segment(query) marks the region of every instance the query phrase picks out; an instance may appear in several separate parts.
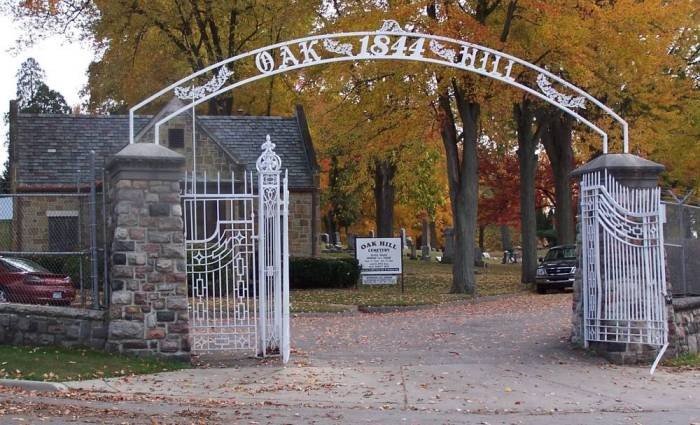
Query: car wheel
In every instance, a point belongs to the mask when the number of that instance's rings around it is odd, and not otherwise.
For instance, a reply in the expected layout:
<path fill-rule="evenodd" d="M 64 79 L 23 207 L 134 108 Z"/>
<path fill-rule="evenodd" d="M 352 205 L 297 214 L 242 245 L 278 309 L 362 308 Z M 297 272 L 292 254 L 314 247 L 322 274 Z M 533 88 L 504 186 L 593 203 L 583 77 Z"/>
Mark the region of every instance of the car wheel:
<path fill-rule="evenodd" d="M 546 287 L 542 285 L 536 285 L 536 292 L 539 294 L 545 294 L 547 291 Z"/>
<path fill-rule="evenodd" d="M 1 287 L 0 288 L 0 303 L 7 303 L 9 302 L 8 295 L 5 289 Z"/>

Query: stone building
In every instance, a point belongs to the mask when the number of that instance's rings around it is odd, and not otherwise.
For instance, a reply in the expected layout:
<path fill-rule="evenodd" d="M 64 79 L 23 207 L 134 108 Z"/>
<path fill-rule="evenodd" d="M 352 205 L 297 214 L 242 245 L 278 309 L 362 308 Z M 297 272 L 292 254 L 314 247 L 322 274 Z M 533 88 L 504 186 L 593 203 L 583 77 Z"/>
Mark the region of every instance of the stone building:
<path fill-rule="evenodd" d="M 192 135 L 192 114 L 184 113 L 159 128 L 160 144 L 186 156 L 186 170 L 196 170 L 201 182 L 206 177 L 208 188 L 212 189 L 218 176 L 224 184 L 238 184 L 245 171 L 254 171 L 261 144 L 269 133 L 276 146 L 276 150 L 289 174 L 290 205 L 289 230 L 290 253 L 294 256 L 312 256 L 317 254 L 319 225 L 319 188 L 318 167 L 303 108 L 297 106 L 292 117 L 240 116 L 196 116 L 194 141 Z M 90 151 L 96 152 L 98 192 L 102 191 L 103 167 L 107 159 L 128 145 L 129 119 L 124 115 L 57 115 L 17 113 L 16 105 L 11 101 L 10 116 L 10 183 L 12 193 L 71 193 L 88 190 Z M 25 252 L 70 251 L 79 239 L 87 241 L 87 226 L 78 223 L 78 217 L 87 217 L 87 204 L 77 197 L 22 197 L 15 200 L 15 221 L 12 250 Z M 135 121 L 136 143 L 154 143 L 154 123 L 183 104 L 174 98 L 155 116 L 136 116 Z"/>

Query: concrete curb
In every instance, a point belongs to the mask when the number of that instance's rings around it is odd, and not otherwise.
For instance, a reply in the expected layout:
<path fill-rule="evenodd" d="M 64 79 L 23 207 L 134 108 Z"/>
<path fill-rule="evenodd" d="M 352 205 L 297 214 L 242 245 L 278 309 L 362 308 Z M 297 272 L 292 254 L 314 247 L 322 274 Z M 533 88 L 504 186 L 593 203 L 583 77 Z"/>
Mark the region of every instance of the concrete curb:
<path fill-rule="evenodd" d="M 438 306 L 441 304 L 424 304 L 420 305 L 394 306 L 376 306 L 358 305 L 358 311 L 364 313 L 376 314 L 408 311 L 423 310 L 433 308 Z"/>
<path fill-rule="evenodd" d="M 0 379 L 0 386 L 18 388 L 28 391 L 49 392 L 59 392 L 68 391 L 68 387 L 61 383 L 48 382 L 13 379 Z"/>

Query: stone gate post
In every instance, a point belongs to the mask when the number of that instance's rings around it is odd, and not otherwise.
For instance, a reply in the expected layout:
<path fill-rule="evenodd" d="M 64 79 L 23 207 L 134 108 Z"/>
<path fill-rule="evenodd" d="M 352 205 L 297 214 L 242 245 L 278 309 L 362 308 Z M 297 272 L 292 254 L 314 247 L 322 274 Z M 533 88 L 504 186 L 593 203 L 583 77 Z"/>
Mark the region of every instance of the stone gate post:
<path fill-rule="evenodd" d="M 654 188 L 658 186 L 658 180 L 660 173 L 664 170 L 664 166 L 632 154 L 604 154 L 590 161 L 572 172 L 570 177 L 579 183 L 584 175 L 591 173 L 606 171 L 615 178 L 617 182 L 630 189 L 639 188 Z M 590 347 L 603 356 L 616 363 L 632 363 L 653 360 L 657 351 L 656 347 L 622 343 L 608 342 L 604 343 L 596 342 L 591 342 Z M 584 346 L 584 334 L 583 330 L 584 320 L 582 289 L 583 285 L 581 267 L 582 263 L 582 248 L 580 210 L 581 206 L 579 201 L 579 219 L 577 223 L 576 235 L 577 253 L 579 265 L 577 271 L 573 289 L 573 303 L 571 340 L 575 345 Z M 668 317 L 672 317 L 671 311 Z"/>
<path fill-rule="evenodd" d="M 189 358 L 187 289 L 182 211 L 180 200 L 180 179 L 184 176 L 185 157 L 162 146 L 149 143 L 136 143 L 129 145 L 110 159 L 107 165 L 110 182 L 110 191 L 112 243 L 110 275 L 112 288 L 107 350 L 142 355 Z"/>

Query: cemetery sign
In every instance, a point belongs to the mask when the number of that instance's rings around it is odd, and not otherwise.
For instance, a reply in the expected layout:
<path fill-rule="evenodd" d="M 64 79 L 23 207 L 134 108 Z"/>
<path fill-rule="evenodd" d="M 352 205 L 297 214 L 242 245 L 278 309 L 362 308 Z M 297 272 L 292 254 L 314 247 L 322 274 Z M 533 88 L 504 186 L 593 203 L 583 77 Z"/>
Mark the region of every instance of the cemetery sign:
<path fill-rule="evenodd" d="M 402 243 L 401 238 L 366 238 L 356 237 L 355 248 L 356 257 L 361 268 L 362 284 L 394 284 L 398 283 L 398 277 L 402 275 L 403 271 L 402 256 Z"/>

